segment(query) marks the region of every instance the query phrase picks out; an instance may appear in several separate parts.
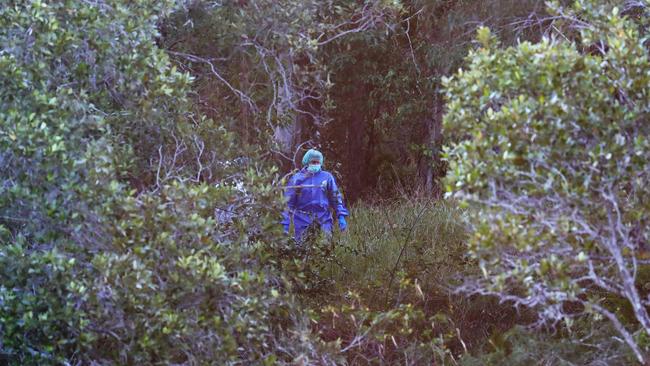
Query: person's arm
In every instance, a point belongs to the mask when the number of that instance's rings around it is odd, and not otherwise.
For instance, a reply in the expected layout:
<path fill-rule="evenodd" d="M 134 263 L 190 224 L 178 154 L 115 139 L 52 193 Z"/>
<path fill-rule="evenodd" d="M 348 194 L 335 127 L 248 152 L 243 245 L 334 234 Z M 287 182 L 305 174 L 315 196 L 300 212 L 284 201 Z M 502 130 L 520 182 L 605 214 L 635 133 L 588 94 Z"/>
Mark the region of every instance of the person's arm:
<path fill-rule="evenodd" d="M 347 229 L 347 223 L 345 219 L 346 216 L 349 216 L 349 213 L 343 202 L 343 199 L 333 176 L 330 176 L 328 187 L 328 195 L 329 203 L 330 207 L 334 210 L 339 224 L 340 230 L 343 231 Z"/>

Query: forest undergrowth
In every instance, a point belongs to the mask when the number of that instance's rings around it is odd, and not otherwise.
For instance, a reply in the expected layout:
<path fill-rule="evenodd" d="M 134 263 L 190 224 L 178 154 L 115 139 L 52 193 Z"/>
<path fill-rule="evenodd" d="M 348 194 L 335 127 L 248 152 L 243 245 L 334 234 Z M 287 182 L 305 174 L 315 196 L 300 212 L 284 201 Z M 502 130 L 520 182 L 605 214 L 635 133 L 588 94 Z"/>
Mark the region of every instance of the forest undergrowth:
<path fill-rule="evenodd" d="M 314 232 L 302 246 L 304 283 L 298 292 L 302 303 L 309 310 L 314 330 L 325 342 L 334 342 L 349 364 L 357 365 L 514 365 L 559 365 L 590 364 L 625 365 L 629 356 L 620 343 L 611 340 L 614 330 L 603 324 L 599 330 L 590 322 L 580 322 L 571 327 L 536 329 L 529 328 L 537 320 L 534 312 L 513 306 L 491 296 L 469 296 L 457 292 L 455 288 L 465 280 L 481 274 L 476 262 L 467 252 L 466 209 L 460 209 L 456 202 L 404 197 L 396 199 L 355 205 L 352 209 L 348 231 L 329 238 Z M 588 340 L 609 343 L 608 352 L 600 352 L 598 347 L 589 344 Z M 583 343 L 566 343 L 567 339 L 582 338 Z"/>
<path fill-rule="evenodd" d="M 466 275 L 476 275 L 476 264 L 467 256 L 465 247 L 466 231 L 463 221 L 463 212 L 452 203 L 428 199 L 411 199 L 404 198 L 357 205 L 352 209 L 349 230 L 343 233 L 335 233 L 334 237 L 312 236 L 305 245 L 310 247 L 311 255 L 306 262 L 307 288 L 303 289 L 303 303 L 314 312 L 315 329 L 324 340 L 339 342 L 350 364 L 453 364 L 465 354 L 480 352 L 489 344 L 491 337 L 499 337 L 516 323 L 525 321 L 525 315 L 488 297 L 469 298 L 454 293 L 453 287 Z"/>

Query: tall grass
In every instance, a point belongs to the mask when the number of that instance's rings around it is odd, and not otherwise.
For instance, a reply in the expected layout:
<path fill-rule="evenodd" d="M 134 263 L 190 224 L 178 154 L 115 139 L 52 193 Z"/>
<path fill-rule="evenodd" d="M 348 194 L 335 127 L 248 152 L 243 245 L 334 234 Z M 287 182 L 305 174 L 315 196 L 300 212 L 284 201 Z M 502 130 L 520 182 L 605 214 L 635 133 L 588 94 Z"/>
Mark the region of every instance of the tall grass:
<path fill-rule="evenodd" d="M 457 275 L 467 270 L 464 241 L 466 233 L 463 223 L 463 212 L 451 203 L 428 200 L 407 200 L 403 199 L 377 204 L 361 204 L 353 207 L 349 221 L 349 229 L 338 238 L 335 249 L 336 261 L 326 268 L 325 274 L 331 277 L 339 288 L 353 288 L 373 298 L 373 304 L 389 305 L 397 294 L 400 278 L 407 277 L 418 281 L 423 290 L 433 291 L 444 286 Z"/>
<path fill-rule="evenodd" d="M 322 238 L 309 244 L 311 253 L 317 253 L 310 262 L 315 264 L 319 286 L 326 283 L 309 294 L 307 301 L 314 308 L 323 310 L 317 326 L 327 340 L 342 339 L 348 346 L 361 338 L 354 350 L 347 353 L 349 364 L 366 364 L 358 359 L 375 360 L 368 364 L 444 364 L 448 361 L 481 349 L 494 334 L 503 334 L 522 318 L 508 305 L 499 305 L 495 298 L 454 295 L 453 285 L 465 275 L 477 275 L 477 267 L 467 255 L 465 241 L 468 234 L 464 222 L 465 213 L 452 202 L 403 198 L 398 200 L 367 204 L 358 204 L 352 208 L 347 232 L 335 234 L 332 240 Z M 345 323 L 344 318 L 352 320 Z"/>
<path fill-rule="evenodd" d="M 611 349 L 599 350 L 586 343 L 564 344 L 565 339 L 608 335 L 612 332 L 595 332 L 584 325 L 558 334 L 544 330 L 532 332 L 519 325 L 531 324 L 535 313 L 498 302 L 495 297 L 456 295 L 453 288 L 463 277 L 480 275 L 477 264 L 466 254 L 465 241 L 468 233 L 464 224 L 464 212 L 452 202 L 403 199 L 371 204 L 359 204 L 351 209 L 348 232 L 334 234 L 334 238 L 314 235 L 311 242 L 302 247 L 314 286 L 305 298 L 310 307 L 315 310 L 314 328 L 324 340 L 340 346 L 339 351 L 349 365 L 514 365 L 541 364 L 545 365 L 592 364 L 603 354 L 615 365 L 626 358 L 615 343 L 610 342 Z"/>

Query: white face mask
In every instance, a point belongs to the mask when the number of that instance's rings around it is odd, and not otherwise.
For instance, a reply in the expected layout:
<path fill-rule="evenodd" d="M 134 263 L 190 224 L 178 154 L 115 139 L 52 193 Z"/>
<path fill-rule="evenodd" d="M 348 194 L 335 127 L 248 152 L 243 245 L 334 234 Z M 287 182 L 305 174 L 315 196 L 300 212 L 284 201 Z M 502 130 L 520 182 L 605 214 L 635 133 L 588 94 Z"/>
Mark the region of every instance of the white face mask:
<path fill-rule="evenodd" d="M 321 164 L 309 164 L 308 169 L 308 171 L 315 173 L 319 172 L 321 169 Z"/>

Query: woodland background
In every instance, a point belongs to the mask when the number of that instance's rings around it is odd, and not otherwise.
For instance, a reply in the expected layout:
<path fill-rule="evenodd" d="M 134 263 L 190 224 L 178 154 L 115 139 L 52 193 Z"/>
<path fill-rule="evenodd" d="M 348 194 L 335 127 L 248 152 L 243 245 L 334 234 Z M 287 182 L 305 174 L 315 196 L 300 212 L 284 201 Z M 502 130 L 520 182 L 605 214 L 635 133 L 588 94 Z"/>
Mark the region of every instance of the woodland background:
<path fill-rule="evenodd" d="M 395 0 L 79 1 L 9 0 L 0 5 L 0 362 L 12 365 L 276 365 L 575 365 L 648 364 L 650 345 L 648 226 L 650 207 L 650 124 L 649 1 L 641 0 L 516 1 L 512 0 Z M 280 227 L 283 179 L 297 167 L 303 152 L 312 147 L 324 151 L 326 168 L 336 176 L 351 211 L 349 230 L 327 239 L 314 232 L 299 246 Z"/>

